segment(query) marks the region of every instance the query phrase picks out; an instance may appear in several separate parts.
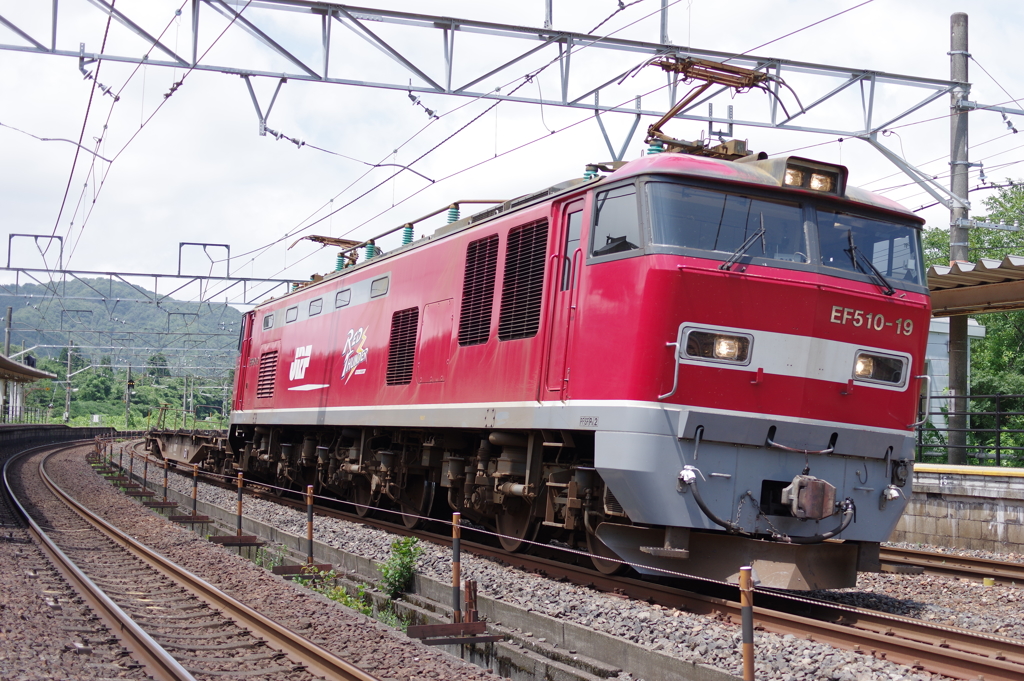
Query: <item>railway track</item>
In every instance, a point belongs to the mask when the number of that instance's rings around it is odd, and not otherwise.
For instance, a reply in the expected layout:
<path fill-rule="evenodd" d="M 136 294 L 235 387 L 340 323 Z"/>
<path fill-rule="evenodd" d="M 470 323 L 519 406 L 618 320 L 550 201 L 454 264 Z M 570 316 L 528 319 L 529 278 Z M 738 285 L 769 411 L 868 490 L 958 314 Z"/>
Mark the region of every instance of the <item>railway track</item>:
<path fill-rule="evenodd" d="M 271 680 L 327 677 L 349 681 L 378 681 L 374 677 L 228 596 L 196 576 L 170 562 L 91 513 L 57 485 L 46 472 L 47 458 L 70 447 L 43 447 L 9 459 L 3 470 L 4 483 L 35 537 L 52 561 L 136 658 L 153 678 L 177 680 L 228 676 Z"/>
<path fill-rule="evenodd" d="M 907 567 L 916 568 L 925 574 L 949 576 L 981 582 L 986 578 L 994 580 L 994 584 L 1024 587 L 1024 564 L 999 561 L 972 557 L 947 554 L 911 549 L 902 549 L 883 547 L 880 556 L 883 563 L 896 566 L 895 572 Z"/>
<path fill-rule="evenodd" d="M 755 596 L 755 622 L 760 629 L 782 635 L 792 635 L 871 655 L 914 668 L 955 678 L 1016 681 L 1024 677 L 1024 642 L 1013 639 L 796 595 L 786 592 L 758 589 Z M 674 584 L 657 584 L 627 577 L 609 577 L 584 565 L 576 565 L 536 555 L 511 554 L 489 545 L 471 540 L 472 531 L 464 530 L 461 550 L 498 560 L 514 567 L 645 602 L 682 609 L 739 624 L 742 616 L 736 587 L 719 583 L 678 582 Z M 421 530 L 413 530 L 372 517 L 362 517 L 333 508 L 316 506 L 317 513 L 444 545 L 450 545 L 451 538 L 445 534 Z M 252 496 L 304 510 L 305 503 L 247 487 L 246 492 Z M 228 489 L 235 489 L 233 483 L 225 482 L 214 476 L 204 476 L 204 481 Z"/>

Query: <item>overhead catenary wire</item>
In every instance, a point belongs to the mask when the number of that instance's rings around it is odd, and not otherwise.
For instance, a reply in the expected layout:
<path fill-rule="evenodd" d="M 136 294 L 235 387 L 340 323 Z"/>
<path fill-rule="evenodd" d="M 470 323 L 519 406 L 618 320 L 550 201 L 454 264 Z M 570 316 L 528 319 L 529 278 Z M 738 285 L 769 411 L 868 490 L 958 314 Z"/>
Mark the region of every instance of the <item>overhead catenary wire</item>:
<path fill-rule="evenodd" d="M 284 234 L 279 238 L 246 252 L 241 253 L 237 258 L 255 254 L 257 257 L 276 244 L 281 243 L 306 230 L 343 210 L 378 188 L 392 181 L 398 173 L 389 176 L 352 200 L 310 223 L 303 226 L 302 223 Z M 519 83 L 511 92 L 507 92 L 507 97 L 520 89 L 549 67 L 559 62 L 560 57 L 555 57 L 542 66 L 531 71 L 491 90 L 491 92 L 498 91 L 506 91 L 508 87 L 515 83 Z M 406 165 L 410 167 L 421 160 L 460 133 L 483 116 L 491 111 L 503 101 L 499 100 L 489 106 L 480 114 L 476 116 L 453 133 L 418 157 L 412 162 Z M 573 53 L 577 54 L 586 49 L 602 38 L 609 37 L 646 19 L 659 13 L 661 9 L 659 8 L 608 34 L 600 37 L 588 43 L 584 43 L 573 47 Z M 480 95 L 460 105 L 451 111 L 440 114 L 440 119 L 485 98 L 487 95 Z M 428 123 L 395 150 L 399 150 L 437 120 L 432 118 Z M 674 0 L 667 6 L 671 7 L 683 0 Z M 336 200 L 341 194 L 336 194 L 332 200 Z M 609 18 L 621 10 L 617 9 Z M 326 203 L 315 212 L 323 209 Z M 366 176 L 365 172 L 359 179 Z"/>

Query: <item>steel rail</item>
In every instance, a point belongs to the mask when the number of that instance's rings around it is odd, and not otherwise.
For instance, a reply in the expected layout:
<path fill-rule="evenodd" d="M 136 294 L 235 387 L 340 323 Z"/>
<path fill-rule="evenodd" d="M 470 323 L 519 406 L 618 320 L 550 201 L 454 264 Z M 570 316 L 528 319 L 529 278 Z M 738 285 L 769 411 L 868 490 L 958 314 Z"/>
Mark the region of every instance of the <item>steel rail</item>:
<path fill-rule="evenodd" d="M 1024 563 L 1011 563 L 1002 561 L 919 550 L 883 547 L 880 552 L 880 557 L 883 563 L 887 563 L 922 567 L 926 574 L 961 577 L 980 581 L 984 578 L 991 578 L 1002 585 L 1024 586 Z"/>
<path fill-rule="evenodd" d="M 28 449 L 8 457 L 3 467 L 3 486 L 14 507 L 26 523 L 30 533 L 53 565 L 74 589 L 78 592 L 107 628 L 131 654 L 135 660 L 143 664 L 148 674 L 162 681 L 195 681 L 195 677 L 191 674 L 137 624 L 63 553 L 32 518 L 13 492 L 8 475 L 10 465 L 17 459 L 51 449 L 58 451 L 89 443 L 91 441 L 81 441 L 74 445 L 56 448 L 49 444 Z"/>
<path fill-rule="evenodd" d="M 988 681 L 1018 681 L 1024 677 L 1024 642 L 1013 639 L 817 599 L 759 588 L 755 596 L 755 622 L 758 628 L 780 635 L 790 634 L 859 653 L 868 654 L 900 664 L 953 678 L 974 681 L 981 677 Z M 528 571 L 630 598 L 727 620 L 739 627 L 742 617 L 739 597 L 719 597 L 626 577 L 610 577 L 590 569 L 542 557 L 508 553 L 500 549 L 462 538 L 461 545 L 464 550 Z M 450 536 L 406 527 L 317 505 L 317 513 L 448 546 L 452 540 Z M 248 488 L 246 492 L 255 497 L 305 510 L 305 503 Z M 226 489 L 230 486 L 216 477 L 204 476 L 204 480 Z M 793 609 L 803 610 L 805 614 L 794 614 Z M 731 593 L 736 588 L 730 584 L 726 589 Z"/>
<path fill-rule="evenodd" d="M 269 645 L 281 649 L 294 661 L 305 666 L 311 673 L 331 679 L 340 679 L 344 681 L 381 681 L 376 677 L 371 675 L 240 602 L 194 574 L 173 563 L 91 512 L 57 485 L 45 472 L 45 460 L 40 463 L 39 472 L 47 486 L 63 501 L 84 519 L 111 539 L 123 546 L 139 559 L 163 573 L 243 627 L 266 639 Z"/>

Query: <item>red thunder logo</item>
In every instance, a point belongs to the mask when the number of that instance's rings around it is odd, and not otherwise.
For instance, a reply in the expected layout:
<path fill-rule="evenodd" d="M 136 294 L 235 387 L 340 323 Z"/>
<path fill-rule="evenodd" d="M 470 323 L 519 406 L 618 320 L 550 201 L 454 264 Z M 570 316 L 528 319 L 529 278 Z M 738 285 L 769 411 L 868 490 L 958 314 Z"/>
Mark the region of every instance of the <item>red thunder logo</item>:
<path fill-rule="evenodd" d="M 365 369 L 357 371 L 357 367 L 361 364 L 366 362 L 368 357 L 368 349 L 363 347 L 366 340 L 365 329 L 363 328 L 349 330 L 346 343 L 343 350 L 344 366 L 342 373 L 342 377 L 346 384 L 355 373 L 364 373 Z"/>

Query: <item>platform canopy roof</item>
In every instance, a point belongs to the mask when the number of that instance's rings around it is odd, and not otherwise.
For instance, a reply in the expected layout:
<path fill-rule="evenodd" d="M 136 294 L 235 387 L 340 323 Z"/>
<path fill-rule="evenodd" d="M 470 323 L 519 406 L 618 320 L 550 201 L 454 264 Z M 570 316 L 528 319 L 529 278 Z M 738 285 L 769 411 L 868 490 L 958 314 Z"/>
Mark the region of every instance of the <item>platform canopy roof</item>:
<path fill-rule="evenodd" d="M 5 380 L 12 381 L 16 383 L 25 383 L 32 382 L 43 379 L 57 379 L 56 375 L 51 373 L 39 370 L 20 363 L 0 355 L 0 379 Z"/>
<path fill-rule="evenodd" d="M 981 259 L 974 263 L 957 262 L 950 266 L 933 266 L 929 269 L 927 279 L 931 295 L 933 317 L 945 317 L 970 314 L 980 314 L 1024 309 L 1024 256 L 1008 255 L 1001 260 L 991 259 Z"/>

